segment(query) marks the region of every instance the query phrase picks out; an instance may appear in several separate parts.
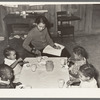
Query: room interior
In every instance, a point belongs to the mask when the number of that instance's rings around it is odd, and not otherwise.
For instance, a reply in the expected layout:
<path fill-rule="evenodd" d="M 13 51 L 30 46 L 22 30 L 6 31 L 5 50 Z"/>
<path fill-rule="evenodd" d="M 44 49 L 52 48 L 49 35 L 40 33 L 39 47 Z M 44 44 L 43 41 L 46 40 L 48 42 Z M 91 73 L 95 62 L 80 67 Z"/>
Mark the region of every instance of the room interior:
<path fill-rule="evenodd" d="M 23 36 L 27 35 L 28 31 L 34 26 L 34 13 L 36 17 L 38 14 L 42 14 L 46 16 L 50 23 L 50 28 L 49 30 L 51 38 L 56 42 L 61 44 L 65 46 L 70 52 L 72 55 L 72 50 L 76 45 L 80 45 L 84 47 L 87 51 L 89 55 L 89 57 L 88 61 L 95 66 L 99 74 L 100 72 L 99 63 L 100 55 L 99 48 L 100 50 L 99 44 L 100 46 L 100 23 L 99 25 L 100 19 L 100 5 L 98 4 L 65 4 L 49 5 L 46 4 L 42 5 L 16 5 L 10 6 L 4 5 L 0 5 L 0 63 L 3 63 L 4 56 L 3 55 L 3 49 L 9 45 L 11 46 L 19 52 L 19 54 L 23 59 L 27 56 L 31 57 L 34 56 L 23 49 L 22 44 L 24 39 Z M 65 11 L 68 16 L 76 16 L 80 19 L 76 20 L 69 20 L 64 22 L 64 24 L 69 24 L 74 27 L 72 27 L 68 26 L 69 31 L 72 31 L 72 34 L 74 34 L 74 39 L 73 41 L 73 37 L 71 34 L 67 34 L 68 30 L 62 31 L 62 32 L 58 30 L 58 26 L 60 22 L 58 22 L 57 16 L 57 12 L 63 12 L 61 11 Z M 100 85 L 100 75 L 98 78 L 98 82 Z M 61 33 L 64 34 L 63 38 L 61 38 Z M 28 17 L 28 13 L 30 16 L 32 17 Z"/>

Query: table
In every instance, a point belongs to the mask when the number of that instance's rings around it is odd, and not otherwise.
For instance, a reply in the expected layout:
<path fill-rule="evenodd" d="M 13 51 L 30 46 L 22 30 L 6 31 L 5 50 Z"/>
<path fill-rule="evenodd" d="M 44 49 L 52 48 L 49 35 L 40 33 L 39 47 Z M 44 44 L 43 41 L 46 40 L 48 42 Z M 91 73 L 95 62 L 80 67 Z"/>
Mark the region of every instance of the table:
<path fill-rule="evenodd" d="M 37 66 L 37 70 L 34 72 L 33 73 L 30 67 L 28 67 L 24 66 L 21 73 L 19 81 L 23 84 L 25 85 L 29 85 L 33 87 L 31 88 L 59 88 L 58 83 L 59 79 L 64 79 L 66 83 L 69 79 L 69 75 L 68 68 L 62 68 L 61 61 L 61 59 L 66 59 L 63 57 L 58 57 L 60 58 L 56 57 L 52 58 L 54 57 L 46 59 L 48 60 L 52 60 L 54 64 L 54 70 L 51 72 L 47 72 L 44 64 L 44 66 Z M 25 61 L 29 61 L 29 63 L 39 65 L 38 60 L 37 62 L 37 58 L 26 58 Z M 63 86 L 66 87 L 66 85 Z"/>

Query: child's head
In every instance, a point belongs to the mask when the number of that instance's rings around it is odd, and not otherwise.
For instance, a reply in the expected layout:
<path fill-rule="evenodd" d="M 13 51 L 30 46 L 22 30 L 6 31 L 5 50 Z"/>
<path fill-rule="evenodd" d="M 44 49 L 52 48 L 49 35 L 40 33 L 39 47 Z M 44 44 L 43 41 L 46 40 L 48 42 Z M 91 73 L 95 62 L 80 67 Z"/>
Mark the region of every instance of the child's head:
<path fill-rule="evenodd" d="M 35 22 L 39 31 L 41 31 L 45 29 L 46 26 L 47 28 L 47 23 L 48 21 L 45 16 L 38 16 Z"/>
<path fill-rule="evenodd" d="M 83 81 L 88 81 L 93 78 L 95 78 L 95 74 L 96 74 L 94 66 L 90 64 L 85 64 L 81 66 L 79 70 L 79 78 Z"/>
<path fill-rule="evenodd" d="M 9 81 L 7 80 L 11 81 L 14 77 L 13 69 L 7 65 L 3 64 L 1 65 L 0 66 L 0 74 L 1 80 L 5 81 Z"/>
<path fill-rule="evenodd" d="M 83 57 L 87 59 L 88 57 L 88 55 L 86 51 L 83 47 L 79 46 L 77 46 L 73 48 L 73 52 L 75 57 L 75 59 L 79 59 L 83 58 Z"/>
<path fill-rule="evenodd" d="M 16 51 L 12 48 L 9 47 L 5 49 L 3 53 L 4 53 L 5 58 L 7 58 L 11 60 L 17 59 L 16 58 Z"/>

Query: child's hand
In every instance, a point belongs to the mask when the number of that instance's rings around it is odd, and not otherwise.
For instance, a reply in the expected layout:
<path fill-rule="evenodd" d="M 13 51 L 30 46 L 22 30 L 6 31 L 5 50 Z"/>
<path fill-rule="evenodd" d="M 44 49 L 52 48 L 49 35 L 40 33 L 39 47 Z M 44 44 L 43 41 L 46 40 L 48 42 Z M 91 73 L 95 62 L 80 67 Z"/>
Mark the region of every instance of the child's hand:
<path fill-rule="evenodd" d="M 20 82 L 16 82 L 18 83 L 13 83 L 13 85 L 15 88 L 20 85 L 22 85 L 22 83 Z"/>
<path fill-rule="evenodd" d="M 73 81 L 69 80 L 66 84 L 68 85 L 66 86 L 71 86 L 69 85 L 73 84 Z"/>
<path fill-rule="evenodd" d="M 21 82 L 17 82 L 16 85 L 16 86 L 21 85 L 23 84 Z"/>
<path fill-rule="evenodd" d="M 18 62 L 23 61 L 23 60 L 24 59 L 20 58 L 17 60 Z"/>

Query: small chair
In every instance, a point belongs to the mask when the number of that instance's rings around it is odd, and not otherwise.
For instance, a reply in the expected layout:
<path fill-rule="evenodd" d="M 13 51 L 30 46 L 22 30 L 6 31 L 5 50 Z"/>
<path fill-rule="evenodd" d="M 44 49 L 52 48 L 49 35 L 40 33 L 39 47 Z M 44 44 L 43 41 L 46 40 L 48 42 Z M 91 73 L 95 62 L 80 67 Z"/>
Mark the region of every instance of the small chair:
<path fill-rule="evenodd" d="M 63 36 L 73 36 L 73 40 L 74 38 L 74 25 L 73 27 L 70 23 L 71 21 L 69 16 L 67 16 L 67 12 L 65 11 L 59 11 L 61 12 L 57 12 L 57 24 L 58 32 L 58 36 L 60 36 L 63 41 Z M 68 18 L 68 19 L 67 20 L 67 18 Z"/>

